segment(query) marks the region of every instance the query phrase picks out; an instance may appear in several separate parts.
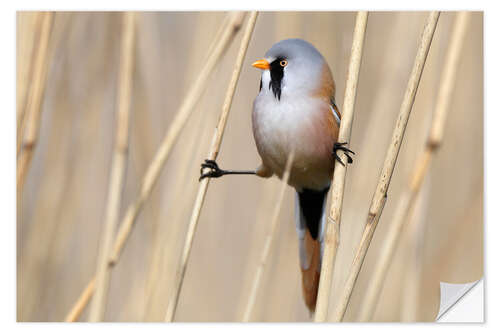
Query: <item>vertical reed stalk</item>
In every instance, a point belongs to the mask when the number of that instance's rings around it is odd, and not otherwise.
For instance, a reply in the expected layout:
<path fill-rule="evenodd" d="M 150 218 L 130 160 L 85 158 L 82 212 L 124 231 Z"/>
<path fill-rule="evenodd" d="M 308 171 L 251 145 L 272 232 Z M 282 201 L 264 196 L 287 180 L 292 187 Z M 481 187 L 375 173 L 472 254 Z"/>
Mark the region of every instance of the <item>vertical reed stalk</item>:
<path fill-rule="evenodd" d="M 17 68 L 16 87 L 16 118 L 17 138 L 16 142 L 17 146 L 16 155 L 18 155 L 21 149 L 22 137 L 23 130 L 25 125 L 27 100 L 33 73 L 37 43 L 44 15 L 43 12 L 28 13 L 24 12 L 17 12 L 17 37 L 16 64 Z"/>
<path fill-rule="evenodd" d="M 346 167 L 342 166 L 339 161 L 335 161 L 335 170 L 332 183 L 332 198 L 329 216 L 327 220 L 321 272 L 318 292 L 318 296 L 314 321 L 319 322 L 326 321 L 327 317 L 330 294 L 333 277 L 336 254 L 339 242 L 340 223 L 346 173 L 347 161 L 347 157 L 342 154 L 341 159 Z M 347 77 L 346 87 L 344 99 L 342 119 L 339 132 L 338 142 L 348 142 L 350 141 L 356 94 L 358 80 L 368 15 L 368 12 L 358 12 L 354 31 L 350 62 Z"/>
<path fill-rule="evenodd" d="M 271 247 L 275 237 L 279 219 L 279 217 L 285 193 L 289 178 L 294 156 L 294 152 L 292 151 L 287 160 L 285 171 L 282 178 L 282 184 L 271 221 L 271 226 L 266 239 L 263 250 L 262 250 L 260 262 L 255 275 L 246 306 L 242 321 L 246 322 L 250 321 L 250 317 L 252 314 L 264 270 L 267 263 Z"/>
<path fill-rule="evenodd" d="M 210 75 L 226 51 L 241 26 L 245 14 L 240 12 L 230 13 L 230 21 L 219 40 L 214 40 L 214 44 L 213 51 L 205 63 L 192 87 L 189 91 L 170 126 L 153 160 L 150 164 L 142 181 L 140 192 L 136 200 L 129 205 L 121 224 L 114 242 L 112 252 L 108 262 L 108 269 L 110 269 L 118 260 L 135 222 L 144 204 L 149 197 L 154 186 L 176 140 L 199 99 L 207 86 Z M 66 318 L 74 321 L 78 319 L 78 316 L 69 316 L 73 313 L 77 313 L 77 307 L 81 307 L 80 299 L 89 301 L 94 290 L 91 280 L 82 292 L 77 302 L 73 306 Z M 84 298 L 87 289 L 91 290 L 89 297 Z M 87 303 L 83 305 L 84 308 Z"/>
<path fill-rule="evenodd" d="M 17 170 L 17 197 L 20 198 L 24 183 L 33 155 L 38 139 L 41 117 L 42 106 L 46 83 L 49 64 L 49 58 L 48 60 L 50 39 L 54 18 L 54 12 L 44 12 L 42 19 L 40 36 L 37 50 L 35 56 L 32 78 L 26 109 L 26 124 L 21 124 L 20 132 L 23 134 L 22 144 L 19 152 Z"/>
<path fill-rule="evenodd" d="M 427 56 L 435 30 L 439 17 L 439 12 L 434 11 L 429 14 L 420 42 L 415 60 L 398 117 L 388 149 L 380 177 L 372 199 L 371 205 L 368 213 L 367 222 L 344 288 L 341 294 L 332 319 L 337 322 L 342 321 L 354 287 L 379 219 L 382 213 L 387 197 L 387 192 L 403 138 L 408 120 L 410 115 Z"/>
<path fill-rule="evenodd" d="M 252 12 L 248 20 L 240 46 L 231 80 L 227 90 L 221 113 L 217 127 L 213 137 L 208 159 L 215 160 L 219 151 L 233 98 L 235 92 L 241 69 L 255 25 L 258 14 L 257 12 Z M 191 249 L 194 235 L 205 196 L 208 186 L 209 178 L 204 178 L 200 183 L 195 203 L 189 224 L 184 247 L 179 265 L 177 269 L 172 292 L 166 312 L 165 321 L 172 321 L 174 318 L 189 256 Z"/>
<path fill-rule="evenodd" d="M 420 191 L 423 180 L 429 168 L 432 158 L 442 143 L 444 127 L 455 82 L 458 63 L 464 41 L 468 21 L 470 13 L 464 12 L 459 12 L 456 17 L 450 42 L 445 58 L 441 81 L 431 127 L 424 150 L 415 165 L 409 180 L 409 186 L 399 199 L 398 205 L 381 251 L 366 293 L 359 318 L 362 321 L 371 321 L 386 277 L 405 224 L 409 220 L 411 209 Z"/>
<path fill-rule="evenodd" d="M 109 263 L 113 265 L 117 260 L 131 231 L 135 221 L 145 201 L 149 198 L 150 194 L 169 155 L 174 144 L 207 85 L 209 76 L 225 52 L 239 30 L 246 13 L 236 12 L 228 14 L 231 15 L 230 23 L 215 46 L 211 55 L 207 60 L 191 90 L 181 106 L 162 142 L 153 160 L 149 166 L 143 179 L 139 195 L 135 202 L 129 205 L 115 241 L 114 249 Z"/>
<path fill-rule="evenodd" d="M 110 277 L 110 270 L 107 269 L 108 265 L 108 260 L 111 251 L 117 225 L 122 195 L 129 145 L 129 124 L 132 82 L 132 76 L 134 68 L 135 34 L 136 24 L 135 13 L 131 12 L 124 12 L 122 15 L 122 35 L 117 100 L 116 129 L 115 148 L 113 156 L 108 191 L 108 196 L 104 223 L 104 227 L 100 244 L 96 272 L 96 283 L 95 294 L 90 309 L 89 321 L 93 322 L 102 321 L 104 317 Z"/>
<path fill-rule="evenodd" d="M 170 282 L 174 278 L 170 273 L 178 260 L 177 249 L 179 230 L 183 230 L 183 224 L 178 222 L 185 220 L 187 215 L 191 212 L 192 204 L 198 185 L 192 175 L 199 170 L 199 165 L 192 162 L 198 160 L 205 148 L 203 143 L 208 143 L 212 130 L 206 126 L 207 121 L 213 112 L 201 112 L 193 114 L 180 137 L 177 145 L 182 146 L 182 153 L 177 154 L 174 149 L 172 157 L 176 161 L 169 166 L 169 173 L 176 175 L 168 182 L 169 194 L 157 198 L 161 204 L 161 208 L 155 209 L 158 216 L 162 216 L 154 226 L 148 272 L 146 276 L 145 297 L 145 304 L 143 312 L 143 321 L 152 322 L 163 321 L 165 313 Z M 188 85 L 196 75 L 199 69 L 197 63 L 203 63 L 211 52 L 206 53 L 207 48 L 215 45 L 206 45 L 206 38 L 214 35 L 213 31 L 218 29 L 216 40 L 220 37 L 228 23 L 228 16 L 223 14 L 214 16 L 212 13 L 200 12 L 196 14 L 196 27 L 190 42 L 189 53 L 184 81 Z M 215 96 L 206 96 L 201 99 L 206 106 L 215 104 L 210 101 Z M 182 200 L 163 203 L 170 198 L 183 198 Z M 167 224 L 162 221 L 175 221 Z M 217 108 L 209 108 L 217 112 Z M 198 140 L 192 140 L 195 135 Z M 145 31 L 146 35 L 150 31 Z"/>

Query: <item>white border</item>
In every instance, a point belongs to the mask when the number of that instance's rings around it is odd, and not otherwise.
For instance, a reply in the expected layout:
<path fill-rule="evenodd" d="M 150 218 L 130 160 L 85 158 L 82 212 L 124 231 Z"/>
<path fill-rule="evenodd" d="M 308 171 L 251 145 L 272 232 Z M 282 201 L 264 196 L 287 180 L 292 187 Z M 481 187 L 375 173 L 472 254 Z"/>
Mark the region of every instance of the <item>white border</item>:
<path fill-rule="evenodd" d="M 277 10 L 354 10 L 359 9 L 382 10 L 426 10 L 430 9 L 453 10 L 461 9 L 476 10 L 484 10 L 485 73 L 485 239 L 486 313 L 485 319 L 487 328 L 498 327 L 499 320 L 497 315 L 490 315 L 498 312 L 498 285 L 500 281 L 498 274 L 498 259 L 495 254 L 499 253 L 499 242 L 494 239 L 500 235 L 498 207 L 498 196 L 500 164 L 498 158 L 500 142 L 499 131 L 496 127 L 500 126 L 498 98 L 500 88 L 498 83 L 500 55 L 498 51 L 498 38 L 500 30 L 500 18 L 495 6 L 498 1 L 435 1 L 421 0 L 412 2 L 392 1 L 326 1 L 322 0 L 292 1 L 280 2 L 255 0 L 237 6 L 234 1 L 213 0 L 208 2 L 196 1 L 132 1 L 126 0 L 111 2 L 89 0 L 76 3 L 65 1 L 44 0 L 46 1 L 4 1 L 0 13 L 3 50 L 0 54 L 3 66 L 1 85 L 2 97 L 0 143 L 3 160 L 0 164 L 2 179 L 1 198 L 3 217 L 3 227 L 1 237 L 3 274 L 1 276 L 2 295 L 0 312 L 4 331 L 27 330 L 67 331 L 69 326 L 62 324 L 15 324 L 16 306 L 16 258 L 15 254 L 16 226 L 15 183 L 15 10 L 55 9 L 64 10 L 201 10 L 244 9 Z M 264 330 L 275 330 L 277 326 L 262 324 L 253 325 L 231 324 L 176 324 L 167 326 L 159 324 L 103 324 L 91 326 L 93 330 L 116 329 L 122 332 L 136 332 L 138 328 L 159 331 L 198 328 L 205 330 L 221 332 L 239 330 L 245 331 Z M 410 331 L 422 330 L 449 329 L 455 332 L 475 330 L 477 325 L 443 324 L 415 324 L 405 325 L 404 329 Z M 359 330 L 363 325 L 365 329 L 401 330 L 400 325 L 382 324 L 373 325 L 361 324 L 343 324 L 334 326 L 330 325 L 315 325 L 313 329 L 326 330 L 330 333 L 332 329 Z M 301 330 L 313 328 L 312 324 L 306 327 L 302 324 L 280 324 L 280 328 L 286 325 L 287 330 Z M 88 331 L 89 324 L 71 325 L 71 330 Z"/>

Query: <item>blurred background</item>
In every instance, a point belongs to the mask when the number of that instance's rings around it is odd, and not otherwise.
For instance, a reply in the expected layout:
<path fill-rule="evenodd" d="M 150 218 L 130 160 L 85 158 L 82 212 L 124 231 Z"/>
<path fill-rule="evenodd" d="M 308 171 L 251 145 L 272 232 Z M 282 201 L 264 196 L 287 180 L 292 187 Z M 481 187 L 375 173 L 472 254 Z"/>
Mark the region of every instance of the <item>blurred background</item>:
<path fill-rule="evenodd" d="M 62 321 L 95 272 L 105 210 L 114 138 L 122 20 L 120 12 L 55 12 L 51 33 L 38 141 L 18 204 L 17 225 L 17 321 Z M 423 185 L 412 224 L 398 246 L 373 321 L 434 321 L 439 308 L 439 282 L 466 283 L 483 277 L 483 14 L 478 12 L 471 15 L 441 149 L 437 153 Z M 105 321 L 162 321 L 198 187 L 199 163 L 206 158 L 242 35 L 240 31 L 211 76 L 207 88 L 188 121 L 135 225 L 120 260 L 112 271 Z M 279 193 L 280 180 L 243 176 L 211 180 L 196 232 L 177 311 L 175 321 L 240 321 Z M 369 15 L 350 146 L 357 154 L 347 173 L 339 249 L 331 297 L 332 304 L 342 288 L 359 241 L 414 60 L 427 12 L 373 12 Z M 208 49 L 226 14 L 222 12 L 139 12 L 136 16 L 136 37 L 130 122 L 130 145 L 120 218 L 139 192 L 140 182 L 174 116 L 206 60 Z M 336 103 L 342 106 L 356 12 L 260 12 L 234 98 L 218 161 L 222 168 L 251 170 L 260 164 L 251 129 L 252 102 L 258 92 L 260 71 L 249 66 L 279 40 L 294 36 L 313 43 L 328 61 L 337 85 Z M 392 180 L 384 210 L 359 277 L 344 320 L 355 321 L 399 197 L 424 146 L 430 124 L 455 13 L 441 13 Z M 295 233 L 293 189 L 287 188 L 277 233 L 252 317 L 253 321 L 310 321 L 309 314 L 302 300 L 297 238 Z M 30 80 L 28 70 L 39 33 L 36 28 L 37 12 L 17 12 L 17 76 L 18 110 Z M 88 307 L 79 319 L 88 319 Z"/>

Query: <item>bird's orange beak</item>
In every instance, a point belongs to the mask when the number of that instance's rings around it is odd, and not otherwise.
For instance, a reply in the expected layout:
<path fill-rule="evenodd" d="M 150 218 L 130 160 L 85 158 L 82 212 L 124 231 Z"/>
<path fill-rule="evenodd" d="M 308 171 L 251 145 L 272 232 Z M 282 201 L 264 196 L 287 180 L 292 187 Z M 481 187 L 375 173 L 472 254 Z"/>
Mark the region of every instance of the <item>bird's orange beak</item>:
<path fill-rule="evenodd" d="M 254 67 L 265 70 L 270 68 L 270 65 L 268 61 L 264 59 L 261 59 L 256 61 L 251 65 Z"/>

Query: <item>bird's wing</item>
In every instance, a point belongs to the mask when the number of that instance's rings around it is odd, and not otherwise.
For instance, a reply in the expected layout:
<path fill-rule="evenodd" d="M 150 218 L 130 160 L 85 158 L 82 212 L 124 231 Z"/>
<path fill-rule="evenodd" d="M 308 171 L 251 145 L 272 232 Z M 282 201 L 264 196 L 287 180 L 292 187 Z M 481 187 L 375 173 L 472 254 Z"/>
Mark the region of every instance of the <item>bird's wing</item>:
<path fill-rule="evenodd" d="M 338 127 L 340 127 L 341 118 L 341 114 L 337 105 L 336 106 L 335 98 L 333 97 L 331 97 L 330 102 L 330 107 L 336 122 Z"/>

